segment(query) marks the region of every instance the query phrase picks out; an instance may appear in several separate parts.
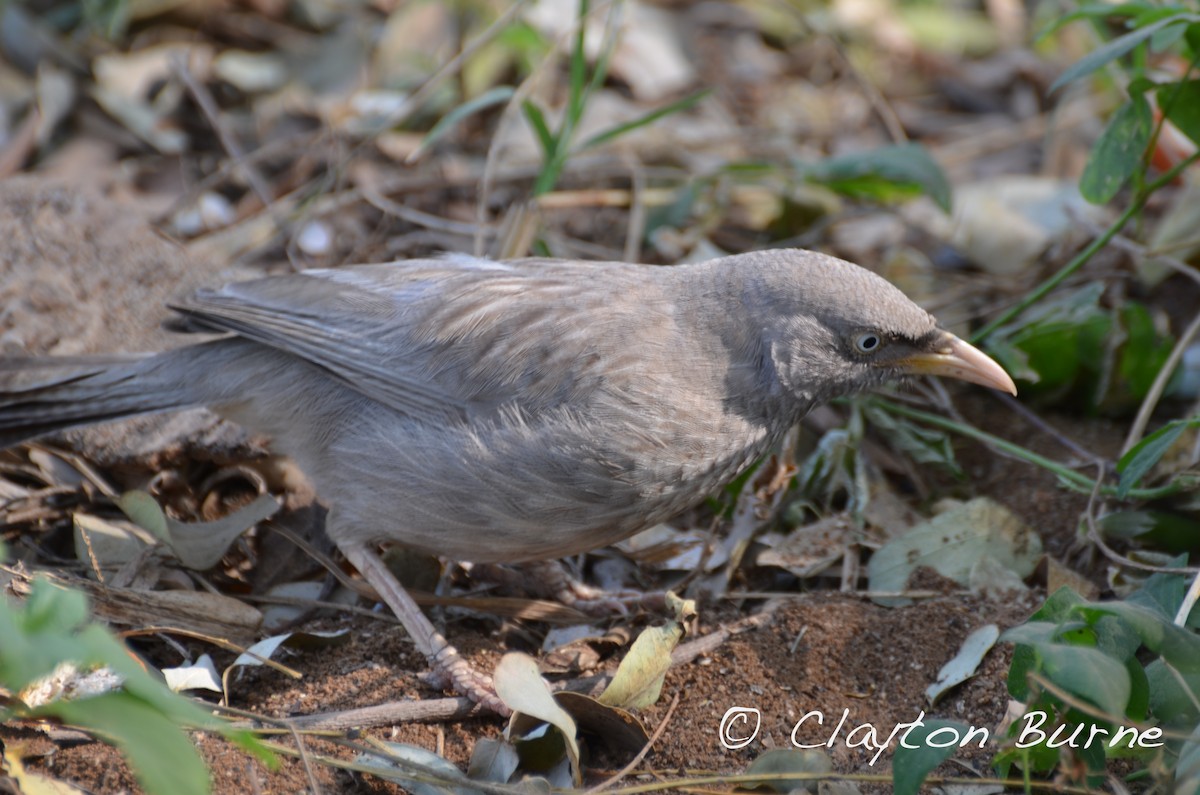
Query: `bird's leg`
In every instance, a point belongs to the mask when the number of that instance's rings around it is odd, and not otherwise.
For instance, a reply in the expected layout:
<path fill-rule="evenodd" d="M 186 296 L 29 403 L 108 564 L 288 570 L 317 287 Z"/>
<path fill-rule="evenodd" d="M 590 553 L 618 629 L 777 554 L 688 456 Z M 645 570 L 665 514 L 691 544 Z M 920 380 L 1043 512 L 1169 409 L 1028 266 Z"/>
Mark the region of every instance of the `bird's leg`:
<path fill-rule="evenodd" d="M 550 598 L 592 616 L 603 617 L 614 615 L 626 615 L 631 607 L 638 607 L 657 612 L 662 610 L 665 603 L 663 592 L 649 593 L 633 590 L 610 592 L 588 586 L 569 574 L 560 561 L 550 560 L 524 564 L 516 570 L 503 566 L 488 564 L 477 564 L 472 567 L 472 574 L 484 580 L 510 586 L 516 586 L 529 593 L 546 598 Z"/>
<path fill-rule="evenodd" d="M 507 716 L 511 712 L 496 695 L 491 677 L 476 671 L 432 624 L 375 551 L 360 543 L 341 543 L 339 548 L 392 610 L 413 639 L 417 649 L 427 657 L 436 675 L 456 692 L 503 716 Z"/>

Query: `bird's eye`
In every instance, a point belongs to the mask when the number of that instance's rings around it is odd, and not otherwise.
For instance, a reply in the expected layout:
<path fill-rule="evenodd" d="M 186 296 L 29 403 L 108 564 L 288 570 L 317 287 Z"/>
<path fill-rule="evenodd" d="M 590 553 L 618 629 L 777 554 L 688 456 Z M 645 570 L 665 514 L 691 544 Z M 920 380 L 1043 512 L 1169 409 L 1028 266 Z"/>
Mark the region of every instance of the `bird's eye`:
<path fill-rule="evenodd" d="M 855 339 L 855 345 L 858 350 L 863 353 L 871 353 L 878 349 L 882 343 L 880 336 L 873 333 L 864 333 Z"/>

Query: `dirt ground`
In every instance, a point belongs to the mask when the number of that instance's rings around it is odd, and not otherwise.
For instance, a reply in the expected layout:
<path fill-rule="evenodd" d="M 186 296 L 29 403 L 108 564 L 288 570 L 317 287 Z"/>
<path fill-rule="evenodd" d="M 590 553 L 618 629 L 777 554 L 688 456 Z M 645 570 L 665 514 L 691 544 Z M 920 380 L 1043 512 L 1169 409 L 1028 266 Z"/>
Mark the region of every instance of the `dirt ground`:
<path fill-rule="evenodd" d="M 696 661 L 671 670 L 658 703 L 639 714 L 650 733 L 658 728 L 675 696 L 680 702 L 652 752 L 627 782 L 691 775 L 739 773 L 764 750 L 791 747 L 791 730 L 802 716 L 817 710 L 825 722 L 806 721 L 796 738 L 805 744 L 827 741 L 833 725 L 848 711 L 844 732 L 827 747 L 836 771 L 860 776 L 864 791 L 889 791 L 870 777 L 890 775 L 892 748 L 871 765 L 872 751 L 847 745 L 845 732 L 868 723 L 882 734 L 923 714 L 990 730 L 986 746 L 965 748 L 937 772 L 949 776 L 990 776 L 989 761 L 1002 744 L 999 728 L 1009 701 L 1005 684 L 1012 646 L 1000 643 L 989 652 L 975 676 L 931 706 L 924 692 L 970 632 L 992 622 L 1002 629 L 1022 623 L 1040 604 L 1045 592 L 1036 584 L 1026 592 L 996 600 L 954 592 L 898 608 L 884 608 L 862 598 L 828 591 L 798 593 L 777 610 L 767 626 L 738 635 Z M 415 676 L 426 666 L 399 628 L 367 617 L 315 619 L 298 628 L 312 631 L 349 629 L 349 642 L 331 649 L 298 652 L 283 661 L 305 673 L 299 682 L 265 668 L 250 668 L 232 679 L 229 704 L 261 715 L 283 718 L 371 706 L 395 700 L 438 697 Z M 1082 498 L 1057 489 L 1051 477 L 969 443 L 958 446 L 973 492 L 995 496 L 1040 532 L 1050 554 L 1071 555 Z M 136 791 L 134 779 L 114 748 L 98 743 L 55 744 L 27 726 L 0 728 L 0 740 L 23 745 L 29 767 L 98 793 Z M 281 768 L 271 773 L 244 752 L 217 738 L 199 738 L 217 792 L 303 792 L 310 784 L 301 761 L 281 756 Z M 492 717 L 458 721 L 371 728 L 365 735 L 433 750 L 464 769 L 479 738 L 500 736 L 505 722 Z M 491 670 L 504 652 L 529 640 L 528 632 L 514 632 L 511 623 L 481 617 L 450 621 L 448 636 L 480 668 Z M 312 772 L 324 792 L 403 792 L 398 784 L 316 763 Z M 734 706 L 760 709 L 762 726 L 754 741 L 736 751 L 724 748 L 718 735 L 723 715 Z M 763 607 L 762 600 L 701 605 L 701 634 Z M 982 426 L 1020 427 L 995 400 L 985 395 L 963 399 L 962 405 Z M 597 746 L 587 770 L 589 784 L 603 780 L 627 763 Z M 1090 433 L 1079 442 L 1102 444 L 1113 435 L 1100 425 L 1059 418 L 1063 431 Z M 307 752 L 351 760 L 356 752 L 307 736 Z M 139 645 L 156 665 L 179 663 L 161 643 Z M 1052 454 L 1055 442 L 1030 426 L 1025 443 Z M 948 584 L 931 571 L 922 579 L 920 570 L 909 585 L 936 590 Z M 235 656 L 188 643 L 194 653 L 211 652 L 219 670 Z M 603 670 L 614 670 L 619 653 L 601 662 Z"/>
<path fill-rule="evenodd" d="M 880 608 L 860 599 L 833 594 L 801 595 L 779 611 L 769 626 L 735 637 L 709 656 L 670 671 L 659 703 L 639 715 L 652 733 L 659 725 L 673 696 L 680 702 L 658 743 L 631 781 L 652 779 L 658 773 L 669 776 L 737 773 L 766 749 L 790 747 L 792 728 L 803 715 L 815 710 L 825 717 L 821 727 L 808 720 L 797 737 L 803 743 L 825 742 L 844 709 L 849 711 L 848 728 L 869 722 L 881 732 L 920 716 L 943 717 L 991 730 L 993 738 L 984 749 L 969 748 L 943 769 L 947 775 L 988 775 L 987 763 L 1001 742 L 993 732 L 1004 716 L 1008 699 L 1004 683 L 1012 650 L 1001 644 L 989 654 L 975 677 L 930 708 L 924 690 L 970 632 L 988 622 L 1006 628 L 1022 622 L 1038 605 L 1035 591 L 1004 602 L 987 602 L 978 598 L 942 597 L 899 609 Z M 273 718 L 369 706 L 390 700 L 433 696 L 413 675 L 423 664 L 400 633 L 364 618 L 346 623 L 354 639 L 334 653 L 307 652 L 288 661 L 305 672 L 305 680 L 294 684 L 275 672 L 254 673 L 235 683 L 231 703 Z M 60 748 L 26 729 L 6 727 L 0 738 L 25 745 L 28 766 L 98 793 L 137 789 L 132 776 L 114 749 L 96 742 Z M 300 761 L 283 758 L 281 769 L 272 773 L 220 739 L 200 740 L 217 792 L 302 792 L 309 784 Z M 487 718 L 444 724 L 418 724 L 369 730 L 371 736 L 439 751 L 464 769 L 477 739 L 500 735 L 503 721 Z M 722 717 L 732 706 L 761 709 L 761 729 L 755 741 L 737 751 L 724 748 L 717 736 Z M 396 784 L 315 764 L 316 779 L 325 792 L 402 792 Z M 886 776 L 890 770 L 890 751 L 871 766 L 872 751 L 847 747 L 842 738 L 835 739 L 829 751 L 839 772 Z M 495 664 L 500 651 L 485 638 L 464 629 L 450 637 L 480 665 Z M 602 753 L 587 770 L 590 784 L 605 779 L 628 760 L 605 758 Z M 355 754 L 315 739 L 304 740 L 310 753 L 350 758 Z"/>

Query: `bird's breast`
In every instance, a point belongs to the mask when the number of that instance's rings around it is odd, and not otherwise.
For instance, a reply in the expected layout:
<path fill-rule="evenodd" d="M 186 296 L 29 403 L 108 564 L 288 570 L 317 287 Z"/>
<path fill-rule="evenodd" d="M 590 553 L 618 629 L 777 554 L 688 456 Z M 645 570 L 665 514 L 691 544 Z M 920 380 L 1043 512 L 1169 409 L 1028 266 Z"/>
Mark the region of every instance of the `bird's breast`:
<path fill-rule="evenodd" d="M 761 457 L 778 439 L 783 430 L 739 418 L 722 417 L 705 425 L 685 416 L 620 417 L 611 412 L 607 417 L 580 415 L 560 418 L 559 423 L 525 422 L 434 428 L 423 425 L 402 429 L 384 422 L 377 426 L 388 431 L 357 440 L 345 437 L 334 446 L 333 464 L 314 485 L 333 502 L 338 525 L 330 534 L 394 541 L 435 554 L 478 562 L 502 562 L 555 558 L 605 546 L 672 517 L 702 501 Z M 371 426 L 358 423 L 359 432 Z"/>

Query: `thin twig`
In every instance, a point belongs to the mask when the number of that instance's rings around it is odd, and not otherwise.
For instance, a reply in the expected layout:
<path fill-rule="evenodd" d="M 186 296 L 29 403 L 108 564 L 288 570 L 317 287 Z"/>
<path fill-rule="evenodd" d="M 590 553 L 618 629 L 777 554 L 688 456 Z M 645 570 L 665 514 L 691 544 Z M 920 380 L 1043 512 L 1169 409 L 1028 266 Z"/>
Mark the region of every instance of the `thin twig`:
<path fill-rule="evenodd" d="M 979 342 L 1004 325 L 1012 321 L 1027 309 L 1040 301 L 1060 284 L 1072 275 L 1109 243 L 1132 218 L 1140 212 L 1152 194 L 1158 189 L 1170 183 L 1180 174 L 1200 159 L 1200 151 L 1182 161 L 1145 187 L 1113 223 L 1057 272 L 1044 281 L 1019 301 L 970 336 L 972 342 Z"/>
<path fill-rule="evenodd" d="M 679 703 L 680 699 L 678 692 L 676 692 L 662 721 L 646 744 L 630 762 L 610 778 L 599 784 L 584 791 L 583 795 L 595 795 L 614 785 L 638 767 L 651 749 L 660 738 L 670 722 Z"/>
<path fill-rule="evenodd" d="M 840 40 L 831 34 L 826 37 L 832 43 L 833 49 L 846 70 L 862 92 L 876 115 L 883 124 L 891 140 L 895 143 L 905 143 L 909 140 L 902 123 L 894 109 L 878 87 L 866 78 L 846 54 Z"/>
<path fill-rule="evenodd" d="M 295 744 L 302 765 L 308 780 L 312 795 L 321 795 L 322 790 L 315 776 L 307 747 L 302 737 L 295 727 L 284 723 L 290 734 Z"/>
<path fill-rule="evenodd" d="M 1186 594 L 1174 619 L 1174 623 L 1178 626 L 1183 627 L 1186 623 L 1194 606 L 1200 598 L 1200 570 L 1198 570 L 1192 581 Z"/>
<path fill-rule="evenodd" d="M 419 110 L 425 101 L 442 82 L 446 78 L 458 72 L 462 64 L 481 48 L 490 42 L 510 24 L 515 16 L 524 8 L 529 0 L 517 0 L 506 9 L 483 31 L 470 42 L 463 46 L 462 50 L 438 69 L 409 97 L 405 111 L 397 117 L 389 120 L 388 124 L 382 129 L 391 129 L 407 120 L 411 115 Z"/>
<path fill-rule="evenodd" d="M 211 94 L 191 73 L 184 58 L 178 55 L 172 59 L 172 67 L 199 107 L 217 136 L 223 149 L 234 161 L 237 168 L 264 207 L 272 207 L 272 197 L 266 182 L 247 158 L 245 152 L 221 117 L 219 109 Z"/>
<path fill-rule="evenodd" d="M 1100 471 L 1096 480 L 1085 511 L 1085 520 L 1088 527 L 1088 539 L 1111 561 L 1119 565 L 1150 572 L 1178 574 L 1200 573 L 1200 567 L 1194 569 L 1182 567 L 1169 567 L 1146 564 L 1136 561 L 1121 554 L 1107 544 L 1099 530 L 1095 514 L 1095 507 L 1102 489 L 1103 467 L 1098 464 Z"/>
<path fill-rule="evenodd" d="M 989 393 L 1036 429 L 1054 440 L 1069 451 L 1088 463 L 1093 463 L 1105 461 L 1104 457 L 1083 447 L 1065 434 L 1043 419 L 1018 400 L 1010 395 L 993 390 Z M 1112 462 L 1106 462 L 1110 467 Z"/>
<path fill-rule="evenodd" d="M 878 402 L 892 412 L 981 441 L 998 451 L 1047 470 L 1057 475 L 1066 486 L 1085 492 L 1095 487 L 1097 481 L 1065 465 L 1004 439 L 969 425 L 947 419 L 938 415 L 912 408 L 895 401 L 876 398 Z M 1126 490 L 1121 496 L 1125 499 L 1138 500 L 1160 499 L 1177 493 L 1187 487 L 1184 483 L 1173 481 L 1163 486 L 1154 488 L 1138 488 Z M 1100 483 L 1101 493 L 1114 496 L 1120 491 L 1119 487 Z"/>
<path fill-rule="evenodd" d="M 361 179 L 358 184 L 364 199 L 374 207 L 387 215 L 392 215 L 417 226 L 456 235 L 490 237 L 498 233 L 494 226 L 485 224 L 482 230 L 477 223 L 467 223 L 441 217 L 412 208 L 391 200 L 381 194 L 374 185 L 369 184 Z"/>
<path fill-rule="evenodd" d="M 1179 363 L 1187 350 L 1200 333 L 1200 315 L 1197 315 L 1177 341 L 1169 356 L 1157 373 L 1155 379 L 1146 395 L 1132 424 L 1122 448 L 1122 455 L 1134 447 L 1141 439 L 1153 413 Z"/>

